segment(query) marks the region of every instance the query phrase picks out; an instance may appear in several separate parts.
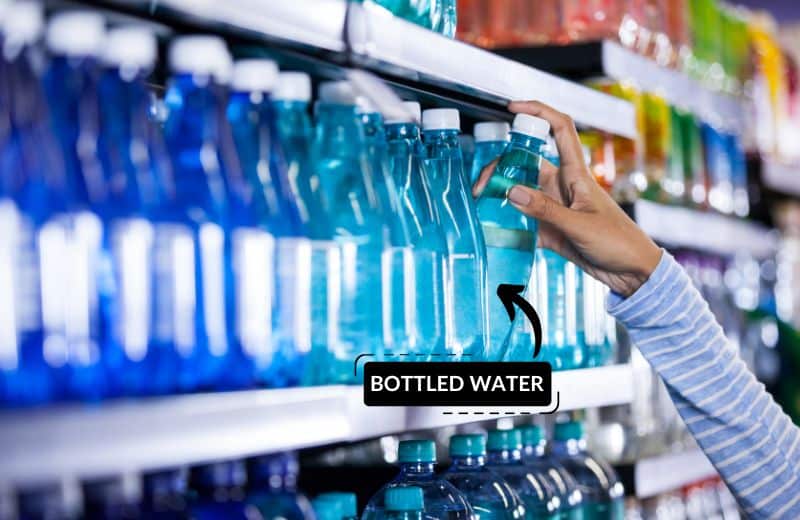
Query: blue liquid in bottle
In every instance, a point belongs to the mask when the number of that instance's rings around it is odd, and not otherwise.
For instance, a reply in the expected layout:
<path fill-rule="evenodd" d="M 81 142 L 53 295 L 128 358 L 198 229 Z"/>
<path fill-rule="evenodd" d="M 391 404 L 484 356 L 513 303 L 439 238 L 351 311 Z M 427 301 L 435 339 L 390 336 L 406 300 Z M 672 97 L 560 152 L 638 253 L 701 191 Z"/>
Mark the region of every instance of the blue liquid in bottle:
<path fill-rule="evenodd" d="M 4 324 L 0 339 L 0 398 L 10 406 L 26 406 L 48 402 L 61 394 L 67 357 L 64 317 L 65 300 L 63 260 L 66 234 L 65 219 L 67 192 L 59 145 L 53 138 L 49 109 L 35 66 L 41 56 L 36 45 L 43 31 L 42 6 L 32 3 L 16 3 L 9 7 L 5 15 L 3 31 L 6 49 L 2 63 L 2 105 L 9 124 L 2 131 L 2 168 L 0 174 L 0 275 L 0 313 Z M 21 33 L 20 28 L 31 29 Z"/>
<path fill-rule="evenodd" d="M 546 478 L 551 488 L 559 498 L 562 505 L 561 520 L 581 520 L 583 516 L 583 498 L 574 477 L 547 451 L 547 442 L 542 428 L 537 425 L 527 425 L 519 428 L 523 445 L 522 452 L 523 463 Z"/>
<path fill-rule="evenodd" d="M 297 72 L 281 72 L 271 94 L 277 120 L 277 132 L 287 163 L 287 176 L 296 201 L 302 224 L 311 241 L 311 265 L 305 283 L 309 284 L 311 322 L 310 326 L 311 344 L 310 358 L 302 375 L 302 383 L 308 385 L 323 383 L 327 375 L 328 345 L 336 344 L 339 317 L 337 305 L 328 305 L 329 299 L 334 302 L 340 290 L 341 271 L 340 267 L 341 259 L 339 246 L 333 239 L 333 231 L 324 200 L 319 176 L 314 167 L 311 155 L 313 131 L 309 115 L 309 104 L 311 97 L 311 83 L 308 74 Z"/>
<path fill-rule="evenodd" d="M 503 153 L 508 145 L 510 127 L 506 122 L 480 122 L 475 125 L 473 133 L 474 137 L 475 145 L 474 157 L 470 171 L 470 183 L 473 184 L 477 181 L 483 168 L 496 159 Z"/>
<path fill-rule="evenodd" d="M 298 477 L 299 467 L 296 453 L 281 453 L 254 458 L 248 462 L 248 478 L 249 488 L 247 502 L 258 509 L 264 519 L 309 520 L 313 518 L 310 505 L 306 497 L 297 490 L 296 485 Z"/>
<path fill-rule="evenodd" d="M 365 97 L 359 96 L 356 101 L 365 133 L 368 157 L 382 217 L 389 227 L 390 247 L 385 253 L 382 268 L 384 303 L 384 316 L 389 320 L 384 322 L 384 335 L 387 339 L 386 347 L 388 352 L 397 353 L 409 353 L 417 349 L 416 345 L 412 345 L 416 312 L 420 310 L 416 307 L 418 286 L 415 279 L 416 272 L 415 257 L 412 250 L 406 213 L 401 210 L 398 194 L 398 187 L 390 170 L 387 139 L 382 116 Z"/>
<path fill-rule="evenodd" d="M 442 16 L 438 32 L 449 38 L 455 38 L 457 23 L 457 4 L 456 0 L 440 0 L 442 7 Z"/>
<path fill-rule="evenodd" d="M 446 345 L 448 353 L 453 359 L 486 360 L 488 356 L 487 314 L 486 250 L 482 232 L 477 220 L 475 204 L 463 171 L 462 156 L 458 140 L 459 126 L 459 113 L 453 109 L 431 109 L 423 112 L 423 140 L 426 152 L 426 163 L 434 205 L 439 216 L 447 240 L 449 267 L 449 278 L 445 296 L 446 327 L 448 332 Z"/>
<path fill-rule="evenodd" d="M 486 467 L 486 441 L 484 436 L 480 434 L 453 435 L 450 440 L 450 454 L 453 463 L 441 476 L 462 492 L 468 499 L 474 511 L 476 520 L 510 520 L 524 518 L 525 508 L 520 499 L 507 482 Z"/>
<path fill-rule="evenodd" d="M 338 271 L 341 281 L 340 290 L 336 301 L 328 305 L 338 305 L 339 317 L 333 343 L 328 345 L 326 362 L 319 364 L 321 383 L 356 383 L 360 379 L 353 375 L 353 362 L 359 354 L 373 354 L 373 359 L 381 359 L 390 333 L 385 329 L 389 321 L 386 315 L 382 263 L 389 244 L 389 229 L 382 213 L 374 177 L 367 155 L 367 143 L 363 123 L 356 111 L 355 96 L 349 82 L 333 82 L 321 84 L 313 151 L 315 167 L 329 211 L 334 237 L 340 248 L 341 259 Z"/>
<path fill-rule="evenodd" d="M 226 367 L 229 352 L 228 323 L 228 305 L 225 230 L 228 224 L 228 193 L 226 185 L 226 156 L 221 148 L 221 125 L 224 121 L 224 99 L 226 91 L 222 85 L 229 78 L 231 63 L 223 40 L 208 36 L 184 36 L 174 40 L 170 49 L 170 63 L 173 73 L 165 98 L 168 116 L 165 126 L 165 139 L 171 160 L 174 179 L 174 188 L 158 218 L 154 238 L 156 261 L 153 285 L 158 290 L 155 310 L 157 340 L 175 351 L 179 359 L 178 389 L 184 391 L 213 388 Z M 240 211 L 242 201 L 237 199 L 232 204 L 239 204 L 233 211 Z"/>
<path fill-rule="evenodd" d="M 146 474 L 142 478 L 142 499 L 140 507 L 142 513 L 142 517 L 155 520 L 185 520 L 188 515 L 187 491 L 188 485 L 188 471 L 181 469 L 175 469 Z"/>
<path fill-rule="evenodd" d="M 107 65 L 99 81 L 100 120 L 99 156 L 108 187 L 107 236 L 114 290 L 104 310 L 108 327 L 104 350 L 104 364 L 114 395 L 141 395 L 166 393 L 171 390 L 174 366 L 173 353 L 151 342 L 154 336 L 151 310 L 155 296 L 150 277 L 153 261 L 153 231 L 152 219 L 161 201 L 159 187 L 165 173 L 159 171 L 164 162 L 155 157 L 161 152 L 154 148 L 154 125 L 148 114 L 152 100 L 145 79 L 155 64 L 157 49 L 154 35 L 144 28 L 124 27 L 111 30 L 106 38 L 104 60 Z"/>
<path fill-rule="evenodd" d="M 447 520 L 472 519 L 474 514 L 473 510 L 464 494 L 443 478 L 435 474 L 436 450 L 434 442 L 426 440 L 408 440 L 400 442 L 398 456 L 400 472 L 394 479 L 382 487 L 369 501 L 362 516 L 362 520 L 375 520 L 387 518 L 388 513 L 387 508 L 388 492 L 394 488 L 414 486 L 422 489 L 424 496 L 424 518 Z"/>
<path fill-rule="evenodd" d="M 562 507 L 560 499 L 551 488 L 546 476 L 525 465 L 522 460 L 521 451 L 522 447 L 520 431 L 516 430 L 491 430 L 488 435 L 487 449 L 488 451 L 487 466 L 507 482 L 518 495 L 525 507 L 526 514 L 525 518 L 555 520 L 560 518 Z"/>
<path fill-rule="evenodd" d="M 537 222 L 518 211 L 507 199 L 508 191 L 516 184 L 537 187 L 542 148 L 549 129 L 549 123 L 539 118 L 522 114 L 515 117 L 510 142 L 495 170 L 479 197 L 477 207 L 487 247 L 487 261 L 489 304 L 490 358 L 496 360 L 502 359 L 511 360 L 531 359 L 533 352 L 530 334 L 523 333 L 509 336 L 511 325 L 507 312 L 502 302 L 495 294 L 499 284 L 527 285 L 533 264 L 537 235 Z"/>
<path fill-rule="evenodd" d="M 48 47 L 53 55 L 44 77 L 45 89 L 49 100 L 55 134 L 60 145 L 65 168 L 67 191 L 67 211 L 63 216 L 65 232 L 61 261 L 65 271 L 59 287 L 68 301 L 64 320 L 66 335 L 66 396 L 86 400 L 96 400 L 110 394 L 109 382 L 104 366 L 104 343 L 108 330 L 105 312 L 113 295 L 114 288 L 106 226 L 110 215 L 109 190 L 97 153 L 99 132 L 98 79 L 100 71 L 96 60 L 103 47 L 105 29 L 102 16 L 92 12 L 72 12 L 56 15 L 49 23 L 47 34 Z M 83 37 L 74 38 L 78 32 Z"/>
<path fill-rule="evenodd" d="M 191 486 L 193 493 L 193 499 L 190 505 L 190 518 L 197 520 L 249 520 L 260 517 L 257 508 L 245 501 L 247 477 L 245 464 L 239 460 L 235 462 L 221 462 L 193 468 L 191 476 Z"/>
<path fill-rule="evenodd" d="M 606 462 L 592 456 L 586 450 L 586 441 L 584 435 L 582 423 L 573 421 L 564 423 L 557 423 L 554 430 L 554 441 L 552 447 L 552 454 L 576 480 L 583 498 L 584 520 L 620 520 L 624 518 L 624 489 L 613 469 Z"/>
<path fill-rule="evenodd" d="M 390 163 L 394 182 L 397 187 L 400 201 L 400 208 L 406 220 L 412 248 L 413 266 L 411 281 L 414 287 L 415 301 L 413 312 L 413 321 L 408 341 L 409 345 L 408 352 L 416 355 L 411 360 L 429 359 L 431 352 L 440 356 L 446 353 L 445 344 L 446 339 L 445 296 L 447 280 L 447 243 L 431 193 L 429 176 L 424 164 L 424 150 L 417 124 L 409 121 L 401 122 L 392 122 L 386 124 Z M 409 103 L 410 108 L 419 114 L 419 104 Z"/>
<path fill-rule="evenodd" d="M 311 260 L 311 248 L 309 240 L 303 236 L 300 214 L 286 172 L 286 165 L 278 136 L 274 108 L 268 93 L 278 79 L 278 67 L 269 60 L 252 59 L 237 62 L 234 69 L 233 90 L 228 106 L 228 114 L 245 177 L 250 209 L 258 229 L 252 227 L 234 234 L 232 247 L 236 300 L 235 336 L 240 347 L 247 355 L 255 360 L 260 379 L 269 387 L 295 386 L 301 382 L 310 349 L 310 288 L 307 283 Z M 264 252 L 263 258 L 253 254 L 253 249 Z"/>

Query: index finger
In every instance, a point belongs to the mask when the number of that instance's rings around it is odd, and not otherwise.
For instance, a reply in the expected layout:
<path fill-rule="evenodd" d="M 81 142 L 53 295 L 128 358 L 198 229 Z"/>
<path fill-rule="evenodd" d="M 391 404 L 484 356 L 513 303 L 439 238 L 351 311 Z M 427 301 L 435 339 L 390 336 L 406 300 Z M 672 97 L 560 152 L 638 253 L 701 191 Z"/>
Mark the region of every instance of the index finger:
<path fill-rule="evenodd" d="M 543 103 L 536 101 L 514 101 L 507 106 L 512 113 L 523 113 L 542 118 L 549 122 L 554 135 L 559 154 L 562 167 L 569 170 L 573 167 L 579 167 L 578 172 L 586 168 L 584 160 L 583 151 L 573 120 L 567 115 Z"/>

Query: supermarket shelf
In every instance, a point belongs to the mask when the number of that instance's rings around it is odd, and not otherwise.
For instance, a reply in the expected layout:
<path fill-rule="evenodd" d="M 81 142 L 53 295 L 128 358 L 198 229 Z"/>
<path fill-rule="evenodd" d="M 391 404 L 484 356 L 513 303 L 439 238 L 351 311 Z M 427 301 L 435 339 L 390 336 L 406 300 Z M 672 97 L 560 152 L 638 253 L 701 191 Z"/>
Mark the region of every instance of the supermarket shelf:
<path fill-rule="evenodd" d="M 763 226 L 737 218 L 674 206 L 668 206 L 646 201 L 637 201 L 634 207 L 634 214 L 637 222 L 654 240 L 667 246 L 684 247 L 725 255 L 746 252 L 757 258 L 764 258 L 772 255 L 777 249 L 777 239 L 775 234 Z"/>
<path fill-rule="evenodd" d="M 348 38 L 356 63 L 389 75 L 407 79 L 435 88 L 443 88 L 474 96 L 503 107 L 510 100 L 536 99 L 549 104 L 573 117 L 577 123 L 631 138 L 636 136 L 634 112 L 631 104 L 582 86 L 467 44 L 449 39 L 395 17 L 371 3 L 352 3 L 349 17 Z"/>
<path fill-rule="evenodd" d="M 792 196 L 800 196 L 800 164 L 788 164 L 769 159 L 765 159 L 762 163 L 762 180 L 765 185 L 772 190 Z"/>
<path fill-rule="evenodd" d="M 359 440 L 393 433 L 491 419 L 491 415 L 445 415 L 436 409 L 363 406 L 362 387 L 332 386 L 274 390 L 263 390 L 181 396 L 90 406 L 74 405 L 34 411 L 0 413 L 0 483 L 36 483 L 51 479 L 101 476 L 246 456 L 275 451 Z M 554 373 L 553 387 L 561 396 L 561 410 L 626 403 L 632 400 L 634 388 L 629 365 L 614 366 Z"/>
<path fill-rule="evenodd" d="M 563 46 L 499 49 L 498 53 L 530 66 L 578 80 L 601 76 L 631 83 L 643 91 L 661 94 L 671 104 L 690 111 L 704 120 L 737 132 L 744 128 L 745 111 L 740 100 L 732 96 L 712 91 L 680 72 L 660 66 L 653 61 L 629 50 L 616 42 L 605 40 L 601 41 Z"/>
<path fill-rule="evenodd" d="M 682 487 L 717 475 L 716 470 L 701 450 L 695 449 L 684 453 L 669 454 L 638 460 L 634 466 L 634 488 L 637 498 L 646 498 L 676 490 Z"/>

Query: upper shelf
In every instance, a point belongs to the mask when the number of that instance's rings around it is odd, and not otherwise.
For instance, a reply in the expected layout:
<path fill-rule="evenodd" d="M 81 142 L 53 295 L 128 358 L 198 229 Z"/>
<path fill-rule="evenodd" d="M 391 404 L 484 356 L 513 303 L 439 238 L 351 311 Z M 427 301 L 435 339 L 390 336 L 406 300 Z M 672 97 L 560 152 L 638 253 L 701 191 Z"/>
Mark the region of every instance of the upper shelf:
<path fill-rule="evenodd" d="M 50 409 L 0 413 L 0 490 L 5 483 L 26 484 L 65 478 L 97 477 L 220 460 L 312 446 L 354 441 L 395 433 L 491 419 L 496 416 L 489 413 L 443 414 L 444 408 L 364 407 L 361 387 L 329 386 L 180 396 L 88 406 L 72 405 Z M 628 364 L 554 373 L 552 390 L 560 395 L 560 410 L 627 403 L 632 400 L 634 390 L 632 373 Z M 498 410 L 501 415 L 536 413 L 537 409 Z"/>
<path fill-rule="evenodd" d="M 634 208 L 635 218 L 640 227 L 655 240 L 667 246 L 683 247 L 725 255 L 730 255 L 742 252 L 746 252 L 757 258 L 767 258 L 777 251 L 777 239 L 775 233 L 761 225 L 738 218 L 721 215 L 710 211 L 704 212 L 676 206 L 669 206 L 641 200 L 636 202 Z"/>
<path fill-rule="evenodd" d="M 636 137 L 634 109 L 631 104 L 464 43 L 452 40 L 393 16 L 386 10 L 370 2 L 363 3 L 340 0 L 271 1 L 255 0 L 159 0 L 155 2 L 140 0 L 104 0 L 105 4 L 152 19 L 204 30 L 222 31 L 312 53 L 315 57 L 332 58 L 339 64 L 350 64 L 368 69 L 415 91 L 454 98 L 479 108 L 487 108 L 493 113 L 505 112 L 505 105 L 511 100 L 538 99 L 568 114 L 579 124 L 630 138 Z"/>
<path fill-rule="evenodd" d="M 769 159 L 767 159 L 762 162 L 762 179 L 765 185 L 772 190 L 793 196 L 800 196 L 800 164 L 788 164 Z"/>

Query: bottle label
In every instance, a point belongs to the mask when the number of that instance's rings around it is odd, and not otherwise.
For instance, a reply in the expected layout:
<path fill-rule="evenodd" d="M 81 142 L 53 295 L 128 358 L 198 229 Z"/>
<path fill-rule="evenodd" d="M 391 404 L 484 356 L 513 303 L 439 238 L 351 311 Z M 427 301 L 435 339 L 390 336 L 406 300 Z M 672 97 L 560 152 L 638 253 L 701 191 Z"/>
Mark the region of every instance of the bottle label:
<path fill-rule="evenodd" d="M 311 278 L 309 274 L 311 270 L 311 243 L 308 239 L 296 237 L 287 237 L 278 239 L 277 246 L 277 254 L 278 258 L 277 275 L 280 307 L 278 313 L 279 326 L 288 337 L 295 350 L 299 353 L 306 353 L 310 351 L 311 345 L 311 328 L 309 324 L 311 320 Z"/>
<path fill-rule="evenodd" d="M 536 243 L 536 237 L 533 232 L 526 230 L 501 228 L 496 226 L 482 224 L 483 231 L 485 242 L 487 248 L 495 248 L 512 249 L 529 252 L 534 252 Z"/>
<path fill-rule="evenodd" d="M 514 186 L 520 183 L 518 181 L 499 175 L 493 175 L 479 196 L 483 197 L 505 199 L 513 186 Z"/>

